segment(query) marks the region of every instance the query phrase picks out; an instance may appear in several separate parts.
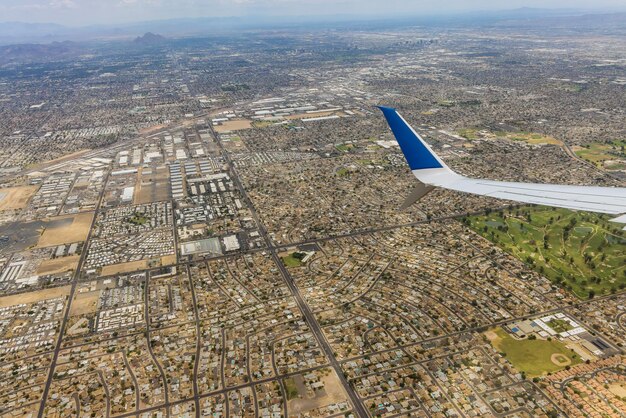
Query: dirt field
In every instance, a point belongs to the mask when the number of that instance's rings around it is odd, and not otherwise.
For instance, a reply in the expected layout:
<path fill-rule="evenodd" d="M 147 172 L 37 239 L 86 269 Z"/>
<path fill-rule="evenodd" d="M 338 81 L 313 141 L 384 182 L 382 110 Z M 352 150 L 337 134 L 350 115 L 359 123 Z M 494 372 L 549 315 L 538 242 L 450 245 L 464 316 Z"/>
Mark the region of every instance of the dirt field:
<path fill-rule="evenodd" d="M 144 135 L 152 133 L 165 128 L 168 125 L 158 125 L 150 127 L 141 129 L 139 132 L 140 135 Z"/>
<path fill-rule="evenodd" d="M 80 258 L 79 254 L 74 256 L 71 256 L 53 259 L 45 260 L 40 264 L 37 270 L 37 275 L 45 275 L 52 274 L 63 273 L 69 270 L 75 270 L 78 264 Z"/>
<path fill-rule="evenodd" d="M 215 126 L 214 129 L 217 133 L 221 133 L 231 131 L 243 130 L 252 128 L 252 124 L 250 120 L 247 120 L 233 120 L 225 122 L 218 126 Z"/>
<path fill-rule="evenodd" d="M 286 116 L 285 115 L 285 119 L 292 120 L 299 119 L 303 119 L 323 117 L 335 115 L 339 115 L 340 116 L 345 115 L 341 112 L 333 111 L 318 111 L 320 112 L 308 113 L 303 113 Z"/>
<path fill-rule="evenodd" d="M 498 339 L 499 338 L 497 334 L 493 331 L 489 331 L 491 330 L 487 331 L 484 334 L 487 338 L 490 341 L 494 341 Z"/>
<path fill-rule="evenodd" d="M 68 295 L 72 286 L 64 286 L 25 293 L 2 297 L 0 299 L 0 308 L 23 303 L 31 303 L 67 295 Z"/>
<path fill-rule="evenodd" d="M 621 381 L 623 382 L 614 383 L 609 385 L 609 391 L 616 395 L 617 396 L 622 398 L 622 399 L 626 397 L 626 381 Z"/>
<path fill-rule="evenodd" d="M 129 262 L 109 265 L 102 268 L 101 275 L 105 276 L 125 273 L 148 268 L 148 263 L 149 259 L 144 260 L 134 261 Z"/>
<path fill-rule="evenodd" d="M 152 267 L 158 267 L 159 263 L 153 262 L 158 259 L 143 259 L 145 260 L 132 261 L 130 262 L 114 264 L 102 267 L 101 276 L 106 276 L 131 272 L 146 269 Z M 175 255 L 169 255 L 160 258 L 160 266 L 165 266 L 175 264 L 177 260 Z"/>
<path fill-rule="evenodd" d="M 39 186 L 22 186 L 12 188 L 0 189 L 0 211 L 5 210 L 21 209 L 25 207 L 33 194 L 38 190 Z"/>
<path fill-rule="evenodd" d="M 347 397 L 335 372 L 331 371 L 328 375 L 323 377 L 321 380 L 324 384 L 324 389 L 319 391 L 314 398 L 305 398 L 293 399 L 288 402 L 288 409 L 290 414 L 301 414 L 311 410 L 335 403 L 346 401 Z"/>
<path fill-rule="evenodd" d="M 86 149 L 78 151 L 56 158 L 55 159 L 40 163 L 35 164 L 28 167 L 28 168 L 36 170 L 41 170 L 56 164 L 69 161 L 73 159 L 76 159 L 91 151 L 91 149 Z"/>
<path fill-rule="evenodd" d="M 37 247 L 45 247 L 71 243 L 76 242 L 83 241 L 87 238 L 94 214 L 94 212 L 87 212 L 74 215 L 63 216 L 49 219 L 46 224 L 45 229 L 38 242 Z"/>
<path fill-rule="evenodd" d="M 161 264 L 162 266 L 166 266 L 174 264 L 176 264 L 177 260 L 177 257 L 174 253 L 173 255 L 165 256 L 161 258 Z"/>
<path fill-rule="evenodd" d="M 166 166 L 153 168 L 151 172 L 143 169 L 139 172 L 133 199 L 135 205 L 144 204 L 170 199 L 169 172 Z"/>
<path fill-rule="evenodd" d="M 555 365 L 560 366 L 566 366 L 571 364 L 571 360 L 567 357 L 561 354 L 556 353 L 551 355 L 551 360 Z"/>
<path fill-rule="evenodd" d="M 97 308 L 97 305 L 101 290 L 96 290 L 96 291 L 77 294 L 72 303 L 70 310 L 70 315 L 81 315 L 95 312 Z"/>

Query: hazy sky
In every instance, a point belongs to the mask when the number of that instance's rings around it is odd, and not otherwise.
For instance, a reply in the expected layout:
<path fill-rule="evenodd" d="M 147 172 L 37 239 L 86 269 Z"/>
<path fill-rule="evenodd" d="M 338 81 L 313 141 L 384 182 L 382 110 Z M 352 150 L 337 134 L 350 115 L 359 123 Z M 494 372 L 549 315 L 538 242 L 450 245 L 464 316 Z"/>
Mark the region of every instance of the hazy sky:
<path fill-rule="evenodd" d="M 601 9 L 626 9 L 625 0 L 0 0 L 0 21 L 50 22 L 74 25 L 84 25 L 96 23 L 113 23 L 184 17 L 235 16 L 288 16 L 348 14 L 373 15 L 427 14 L 466 11 L 509 9 L 521 7 Z"/>

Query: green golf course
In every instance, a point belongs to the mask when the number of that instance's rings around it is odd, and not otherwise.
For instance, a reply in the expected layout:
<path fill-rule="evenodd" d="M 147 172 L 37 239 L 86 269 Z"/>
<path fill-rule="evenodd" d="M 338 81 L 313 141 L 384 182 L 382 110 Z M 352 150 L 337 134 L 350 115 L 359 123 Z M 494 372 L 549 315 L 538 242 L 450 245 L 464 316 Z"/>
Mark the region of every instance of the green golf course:
<path fill-rule="evenodd" d="M 500 211 L 464 218 L 465 224 L 506 251 L 523 261 L 555 283 L 571 291 L 580 298 L 587 298 L 617 292 L 626 287 L 626 237 L 619 224 L 609 222 L 610 216 L 583 212 L 575 212 L 563 209 L 534 206 Z"/>

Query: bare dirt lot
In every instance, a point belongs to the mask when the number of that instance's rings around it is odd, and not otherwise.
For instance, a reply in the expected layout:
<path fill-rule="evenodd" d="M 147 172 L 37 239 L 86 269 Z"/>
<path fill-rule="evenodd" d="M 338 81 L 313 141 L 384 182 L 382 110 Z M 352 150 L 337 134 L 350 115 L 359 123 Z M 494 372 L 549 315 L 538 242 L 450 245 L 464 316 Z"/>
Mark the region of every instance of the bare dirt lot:
<path fill-rule="evenodd" d="M 622 398 L 626 397 L 626 380 L 618 382 L 609 385 L 609 391 L 610 391 L 617 396 Z"/>
<path fill-rule="evenodd" d="M 106 276 L 126 273 L 149 268 L 171 265 L 177 263 L 176 255 L 167 255 L 169 256 L 164 256 L 159 259 L 147 259 L 116 264 L 108 265 L 103 267 L 101 273 L 102 276 Z"/>
<path fill-rule="evenodd" d="M 101 273 L 102 276 L 106 276 L 125 273 L 144 269 L 148 268 L 148 259 L 144 259 L 146 260 L 141 260 L 128 262 L 109 265 L 103 267 Z"/>
<path fill-rule="evenodd" d="M 33 194 L 36 192 L 39 186 L 22 186 L 18 187 L 0 189 L 0 210 L 10 210 L 21 209 L 25 207 Z"/>
<path fill-rule="evenodd" d="M 297 414 L 302 414 L 308 411 L 326 406 L 335 403 L 346 401 L 347 397 L 335 372 L 329 370 L 329 374 L 320 378 L 324 385 L 324 389 L 318 391 L 314 397 L 310 398 L 303 395 L 304 390 L 298 389 L 298 393 L 302 398 L 293 399 L 289 401 L 288 406 L 290 413 Z"/>
<path fill-rule="evenodd" d="M 169 171 L 165 165 L 160 167 L 155 167 L 150 170 L 143 169 L 139 172 L 134 195 L 134 205 L 145 204 L 170 199 Z"/>
<path fill-rule="evenodd" d="M 47 289 L 46 289 L 2 297 L 0 299 L 0 308 L 25 303 L 32 303 L 48 299 L 52 299 L 69 294 L 71 287 L 70 285 Z"/>
<path fill-rule="evenodd" d="M 36 246 L 41 247 L 53 246 L 70 243 L 84 241 L 87 237 L 94 216 L 94 212 L 87 212 L 74 215 L 62 216 L 50 219 L 45 225 L 44 230 Z"/>
<path fill-rule="evenodd" d="M 291 120 L 304 119 L 312 118 L 325 117 L 335 115 L 343 115 L 343 113 L 334 111 L 317 111 L 319 112 L 305 113 L 295 114 L 293 115 L 285 116 L 285 119 Z"/>
<path fill-rule="evenodd" d="M 80 258 L 79 254 L 74 256 L 71 256 L 53 259 L 44 260 L 37 269 L 37 275 L 48 275 L 60 273 L 63 273 L 70 270 L 75 270 L 78 264 Z"/>
<path fill-rule="evenodd" d="M 77 294 L 72 303 L 70 310 L 70 315 L 74 316 L 77 315 L 81 315 L 96 312 L 98 302 L 101 290 L 95 290 L 97 291 L 88 292 Z"/>
<path fill-rule="evenodd" d="M 173 255 L 169 255 L 161 257 L 161 264 L 162 266 L 166 266 L 174 264 L 176 264 L 177 260 L 177 257 L 174 253 Z"/>
<path fill-rule="evenodd" d="M 241 130 L 250 129 L 252 128 L 252 124 L 250 120 L 244 120 L 233 120 L 225 122 L 220 125 L 214 127 L 214 130 L 218 133 Z"/>

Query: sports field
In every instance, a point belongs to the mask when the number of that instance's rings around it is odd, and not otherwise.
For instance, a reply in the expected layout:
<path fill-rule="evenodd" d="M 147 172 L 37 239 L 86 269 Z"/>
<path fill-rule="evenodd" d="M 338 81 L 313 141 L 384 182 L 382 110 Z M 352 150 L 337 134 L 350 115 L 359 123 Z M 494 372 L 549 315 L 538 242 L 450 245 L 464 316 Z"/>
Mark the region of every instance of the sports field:
<path fill-rule="evenodd" d="M 299 253 L 295 252 L 281 257 L 283 262 L 284 263 L 286 267 L 298 267 L 302 265 L 302 260 L 303 256 Z"/>
<path fill-rule="evenodd" d="M 619 224 L 609 222 L 610 216 L 537 206 L 519 208 L 470 217 L 464 220 L 472 229 L 529 265 L 543 275 L 582 298 L 616 292 L 626 287 L 626 237 Z"/>
<path fill-rule="evenodd" d="M 573 365 L 581 363 L 580 357 L 569 349 L 561 342 L 553 339 L 551 341 L 538 339 L 532 340 L 526 339 L 518 340 L 511 336 L 503 328 L 498 328 L 489 331 L 485 334 L 492 344 L 498 351 L 502 352 L 515 368 L 521 372 L 525 372 L 528 377 L 534 377 L 558 371 L 569 365 Z"/>

